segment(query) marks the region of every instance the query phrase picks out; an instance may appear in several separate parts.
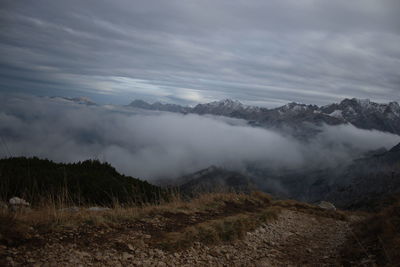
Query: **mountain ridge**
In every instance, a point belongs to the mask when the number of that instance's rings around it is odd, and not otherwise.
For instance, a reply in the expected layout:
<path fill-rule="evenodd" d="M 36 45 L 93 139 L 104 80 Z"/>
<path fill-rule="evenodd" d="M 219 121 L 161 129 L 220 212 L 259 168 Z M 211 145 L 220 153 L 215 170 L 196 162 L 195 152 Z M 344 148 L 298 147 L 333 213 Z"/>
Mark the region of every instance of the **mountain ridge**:
<path fill-rule="evenodd" d="M 198 104 L 194 107 L 182 106 L 174 104 L 165 104 L 158 102 L 151 104 L 141 100 L 135 100 L 127 106 L 150 110 L 166 111 L 185 114 L 191 113 L 201 115 L 207 114 L 237 118 L 247 120 L 251 125 L 258 126 L 276 128 L 283 128 L 288 126 L 294 129 L 299 129 L 301 134 L 305 135 L 312 129 L 307 124 L 321 126 L 322 124 L 333 125 L 337 125 L 350 123 L 358 128 L 372 130 L 377 130 L 396 134 L 400 134 L 400 105 L 396 102 L 391 102 L 382 104 L 373 102 L 368 99 L 346 98 L 339 103 L 334 103 L 322 106 L 302 104 L 294 102 L 289 103 L 280 107 L 270 109 L 261 107 L 244 105 L 240 101 L 228 99 L 202 104 Z"/>

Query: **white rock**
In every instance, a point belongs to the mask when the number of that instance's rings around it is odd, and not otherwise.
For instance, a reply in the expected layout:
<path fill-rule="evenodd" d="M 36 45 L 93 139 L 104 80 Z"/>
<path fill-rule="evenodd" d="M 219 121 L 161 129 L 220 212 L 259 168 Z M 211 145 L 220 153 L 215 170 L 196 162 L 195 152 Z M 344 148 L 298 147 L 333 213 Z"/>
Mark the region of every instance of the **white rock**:
<path fill-rule="evenodd" d="M 60 209 L 60 211 L 67 212 L 77 212 L 81 209 L 78 207 L 74 206 L 72 207 L 64 208 Z"/>
<path fill-rule="evenodd" d="M 22 199 L 18 197 L 13 197 L 9 200 L 9 204 L 12 205 L 28 206 L 31 205 L 28 202 L 23 199 Z"/>
<path fill-rule="evenodd" d="M 321 201 L 318 205 L 318 207 L 328 210 L 336 210 L 336 208 L 332 203 L 324 201 Z"/>
<path fill-rule="evenodd" d="M 106 211 L 111 209 L 109 208 L 103 207 L 99 207 L 95 206 L 96 207 L 89 207 L 88 210 L 91 211 Z"/>

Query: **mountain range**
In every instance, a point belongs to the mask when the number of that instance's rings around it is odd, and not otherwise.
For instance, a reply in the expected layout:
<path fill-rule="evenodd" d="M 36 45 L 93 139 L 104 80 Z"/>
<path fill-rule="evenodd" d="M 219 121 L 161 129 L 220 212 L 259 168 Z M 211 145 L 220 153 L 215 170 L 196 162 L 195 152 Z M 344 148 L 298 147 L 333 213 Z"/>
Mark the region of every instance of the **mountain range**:
<path fill-rule="evenodd" d="M 391 102 L 386 104 L 376 103 L 369 100 L 354 99 L 345 99 L 339 103 L 335 103 L 323 106 L 301 104 L 293 102 L 280 107 L 270 109 L 261 107 L 244 105 L 238 101 L 228 99 L 203 104 L 199 104 L 193 107 L 183 106 L 172 104 L 165 104 L 158 102 L 151 104 L 141 100 L 135 100 L 128 105 L 130 107 L 151 110 L 174 112 L 185 114 L 191 113 L 200 115 L 207 114 L 237 118 L 247 120 L 249 124 L 262 127 L 283 129 L 288 127 L 295 131 L 295 135 L 306 136 L 311 131 L 315 131 L 315 126 L 319 126 L 323 124 L 332 125 L 336 125 L 350 123 L 358 128 L 371 130 L 372 129 L 396 134 L 400 134 L 400 105 L 396 102 Z"/>

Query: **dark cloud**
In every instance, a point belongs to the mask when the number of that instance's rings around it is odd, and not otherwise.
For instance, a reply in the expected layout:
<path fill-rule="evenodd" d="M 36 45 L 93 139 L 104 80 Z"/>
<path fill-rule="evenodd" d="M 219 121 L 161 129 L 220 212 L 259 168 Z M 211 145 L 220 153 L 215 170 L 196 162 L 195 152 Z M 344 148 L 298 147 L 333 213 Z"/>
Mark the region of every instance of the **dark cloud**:
<path fill-rule="evenodd" d="M 323 104 L 347 97 L 371 98 L 376 101 L 399 100 L 400 36 L 399 1 L 393 0 L 319 1 L 311 0 L 267 1 L 177 1 L 124 1 L 79 0 L 64 1 L 39 0 L 32 2 L 3 0 L 0 9 L 0 89 L 11 91 L 21 91 L 44 95 L 90 95 L 101 101 L 126 103 L 128 98 L 138 97 L 147 99 L 193 103 L 229 97 L 244 101 L 271 106 L 290 101 Z"/>
<path fill-rule="evenodd" d="M 123 173 L 134 176 L 149 179 L 179 176 L 215 165 L 241 171 L 249 164 L 272 170 L 320 167 L 346 163 L 367 151 L 383 147 L 389 148 L 400 142 L 400 137 L 392 134 L 358 129 L 350 125 L 334 126 L 324 126 L 320 134 L 306 144 L 282 133 L 248 126 L 245 121 L 223 117 L 187 115 L 138 110 L 115 106 L 86 106 L 59 98 L 52 99 L 27 96 L 12 96 L 0 94 L 0 137 L 0 157 L 12 156 L 31 156 L 46 157 L 56 161 L 71 162 L 95 158 L 109 162 Z"/>

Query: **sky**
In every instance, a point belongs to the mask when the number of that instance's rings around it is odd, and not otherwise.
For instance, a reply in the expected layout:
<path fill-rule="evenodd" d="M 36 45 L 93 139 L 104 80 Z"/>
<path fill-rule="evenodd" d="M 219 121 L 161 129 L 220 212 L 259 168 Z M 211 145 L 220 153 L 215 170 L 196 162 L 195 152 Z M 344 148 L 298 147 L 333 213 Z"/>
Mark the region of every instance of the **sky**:
<path fill-rule="evenodd" d="M 48 0 L 0 0 L 0 91 L 23 93 L 35 95 L 76 97 L 86 96 L 100 103 L 127 104 L 134 99 L 166 102 L 190 105 L 228 98 L 239 100 L 248 104 L 270 107 L 279 106 L 291 101 L 321 105 L 339 101 L 344 98 L 368 98 L 377 102 L 400 101 L 400 0 L 337 0 L 333 1 L 315 0 L 224 0 L 145 0 L 70 0 L 66 1 Z"/>

